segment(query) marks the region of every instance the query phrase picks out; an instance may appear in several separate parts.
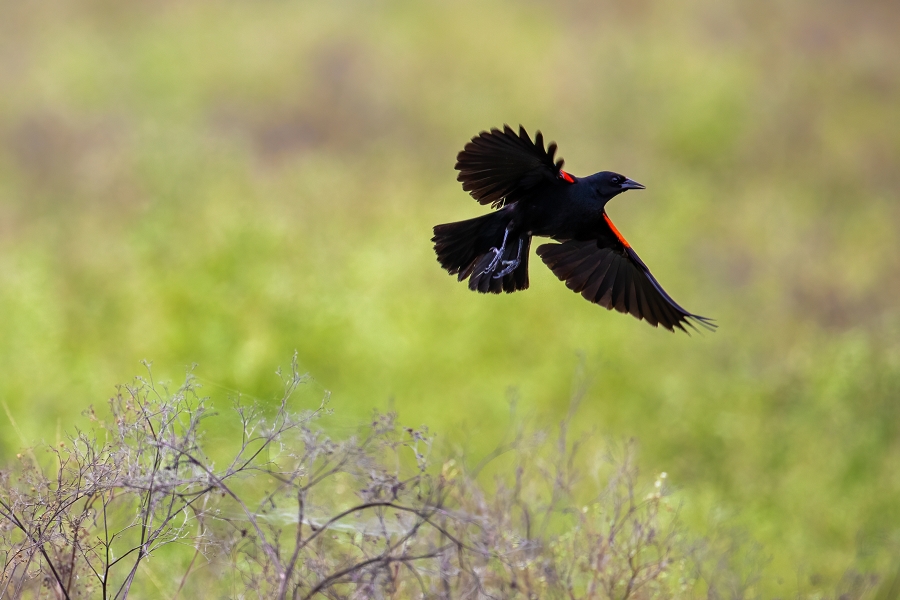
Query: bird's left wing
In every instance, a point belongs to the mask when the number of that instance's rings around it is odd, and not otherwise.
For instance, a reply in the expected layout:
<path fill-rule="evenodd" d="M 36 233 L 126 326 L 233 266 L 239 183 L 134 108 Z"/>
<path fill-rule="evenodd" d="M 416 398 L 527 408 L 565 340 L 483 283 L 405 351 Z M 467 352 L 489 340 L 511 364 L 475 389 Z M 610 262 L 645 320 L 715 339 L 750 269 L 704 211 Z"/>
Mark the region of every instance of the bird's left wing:
<path fill-rule="evenodd" d="M 671 331 L 677 328 L 687 332 L 685 325 L 695 329 L 695 324 L 713 331 L 716 327 L 713 320 L 688 312 L 672 299 L 652 275 L 647 267 L 612 224 L 604 212 L 604 226 L 597 230 L 595 239 L 566 240 L 559 244 L 544 244 L 537 248 L 537 253 L 554 274 L 572 290 L 579 293 L 585 298 L 608 309 L 630 314 L 640 320 L 646 320 L 650 325 L 663 327 Z"/>
<path fill-rule="evenodd" d="M 542 133 L 537 131 L 534 142 L 521 125 L 518 134 L 507 124 L 502 131 L 496 128 L 481 133 L 472 139 L 458 155 L 455 167 L 459 172 L 458 181 L 462 182 L 464 190 L 469 192 L 479 203 L 497 208 L 510 204 L 520 199 L 541 182 L 559 181 L 563 185 L 574 182 L 573 178 L 562 170 L 564 160 L 553 161 L 557 146 L 552 142 L 545 151 Z"/>

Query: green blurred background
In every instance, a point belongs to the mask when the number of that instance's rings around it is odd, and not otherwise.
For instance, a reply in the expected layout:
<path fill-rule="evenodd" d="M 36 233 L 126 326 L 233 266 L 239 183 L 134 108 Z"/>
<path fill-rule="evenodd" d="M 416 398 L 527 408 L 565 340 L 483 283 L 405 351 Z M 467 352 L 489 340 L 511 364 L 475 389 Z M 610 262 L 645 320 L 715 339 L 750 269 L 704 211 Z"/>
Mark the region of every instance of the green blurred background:
<path fill-rule="evenodd" d="M 158 378 L 179 380 L 189 364 L 224 407 L 230 389 L 261 399 L 274 398 L 282 385 L 272 372 L 297 350 L 302 368 L 333 393 L 336 426 L 346 426 L 391 404 L 408 424 L 425 423 L 443 440 L 483 450 L 496 444 L 508 427 L 508 389 L 515 388 L 520 411 L 550 425 L 565 414 L 581 360 L 590 383 L 578 422 L 615 439 L 637 437 L 645 471 L 666 471 L 680 492 L 687 524 L 699 535 L 721 527 L 743 530 L 762 547 L 764 587 L 771 596 L 836 586 L 847 570 L 885 573 L 900 554 L 900 116 L 900 5 L 895 2 L 654 0 L 527 2 L 504 1 L 154 2 L 0 0 L 0 393 L 18 427 L 0 417 L 3 462 L 24 445 L 56 440 L 79 424 L 89 403 L 99 406 L 149 358 Z M 429 242 L 432 225 L 485 213 L 455 182 L 454 156 L 473 134 L 506 123 L 544 131 L 577 176 L 611 168 L 648 186 L 615 199 L 608 211 L 669 292 L 688 309 L 718 319 L 719 332 L 701 336 L 674 335 L 590 304 L 568 290 L 533 257 L 531 290 L 503 297 L 474 295 L 438 267 Z"/>

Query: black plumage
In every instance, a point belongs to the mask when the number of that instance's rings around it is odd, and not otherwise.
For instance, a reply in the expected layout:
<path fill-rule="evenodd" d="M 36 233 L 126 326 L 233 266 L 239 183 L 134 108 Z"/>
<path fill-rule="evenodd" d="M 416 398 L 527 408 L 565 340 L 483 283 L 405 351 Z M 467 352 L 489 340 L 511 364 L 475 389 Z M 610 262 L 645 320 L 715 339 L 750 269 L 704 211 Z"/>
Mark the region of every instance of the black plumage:
<path fill-rule="evenodd" d="M 584 178 L 574 177 L 562 169 L 564 160 L 555 158 L 557 147 L 553 142 L 545 150 L 542 133 L 537 132 L 534 142 L 522 126 L 517 133 L 507 125 L 475 136 L 458 155 L 456 167 L 462 187 L 480 203 L 499 210 L 477 218 L 435 226 L 433 241 L 440 265 L 461 281 L 468 279 L 469 289 L 484 293 L 514 292 L 528 287 L 528 259 L 532 236 L 548 237 L 561 243 L 542 244 L 536 253 L 558 278 L 589 301 L 671 330 L 699 325 L 711 330 L 715 328 L 712 320 L 686 311 L 666 293 L 605 213 L 606 202 L 628 189 L 644 189 L 642 185 L 616 173 L 605 171 Z"/>

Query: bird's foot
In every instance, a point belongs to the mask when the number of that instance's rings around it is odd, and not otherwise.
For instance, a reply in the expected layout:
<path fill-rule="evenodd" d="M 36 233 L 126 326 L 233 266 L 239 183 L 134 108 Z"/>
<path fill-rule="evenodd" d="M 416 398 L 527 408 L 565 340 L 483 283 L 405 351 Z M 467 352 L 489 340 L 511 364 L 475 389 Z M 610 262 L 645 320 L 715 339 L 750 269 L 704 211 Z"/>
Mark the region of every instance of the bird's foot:
<path fill-rule="evenodd" d="M 490 263 L 483 269 L 482 274 L 491 273 L 497 266 L 500 263 L 503 249 L 497 249 L 496 247 L 492 247 L 489 251 L 493 253 L 494 256 Z"/>
<path fill-rule="evenodd" d="M 524 240 L 519 239 L 518 249 L 516 258 L 512 260 L 505 260 L 500 263 L 505 267 L 501 271 L 493 275 L 493 279 L 499 279 L 513 272 L 519 265 L 521 261 L 521 257 Z"/>
<path fill-rule="evenodd" d="M 492 276 L 495 280 L 503 277 L 513 272 L 517 268 L 520 263 L 520 260 L 512 260 L 510 261 L 502 261 L 501 265 L 504 265 L 504 269 L 497 273 Z"/>
<path fill-rule="evenodd" d="M 509 228 L 508 226 L 504 233 L 503 241 L 500 248 L 492 247 L 489 251 L 493 253 L 494 257 L 485 269 L 480 273 L 484 274 L 491 273 L 501 262 L 502 257 L 506 249 L 506 244 L 509 232 Z"/>

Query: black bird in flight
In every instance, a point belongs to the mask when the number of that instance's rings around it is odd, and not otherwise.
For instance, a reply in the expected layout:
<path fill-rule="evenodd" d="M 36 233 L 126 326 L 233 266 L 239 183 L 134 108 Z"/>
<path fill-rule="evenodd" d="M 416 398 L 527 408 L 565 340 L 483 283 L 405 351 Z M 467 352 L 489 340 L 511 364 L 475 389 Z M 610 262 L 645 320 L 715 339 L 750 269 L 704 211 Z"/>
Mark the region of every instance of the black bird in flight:
<path fill-rule="evenodd" d="M 672 331 L 698 325 L 710 330 L 716 327 L 711 319 L 688 312 L 667 294 L 606 214 L 605 206 L 614 196 L 631 189 L 644 189 L 643 185 L 614 172 L 605 171 L 581 178 L 562 171 L 563 159 L 553 162 L 557 146 L 552 142 L 545 151 L 542 134 L 538 131 L 533 142 L 522 126 L 517 133 L 506 124 L 502 131 L 495 128 L 473 138 L 458 155 L 456 165 L 463 187 L 480 203 L 500 210 L 477 218 L 435 226 L 432 240 L 441 266 L 462 281 L 468 277 L 470 290 L 486 293 L 514 292 L 528 288 L 528 258 L 532 236 L 545 236 L 562 243 L 545 244 L 537 247 L 537 254 L 561 281 L 591 302 L 625 313 Z"/>

